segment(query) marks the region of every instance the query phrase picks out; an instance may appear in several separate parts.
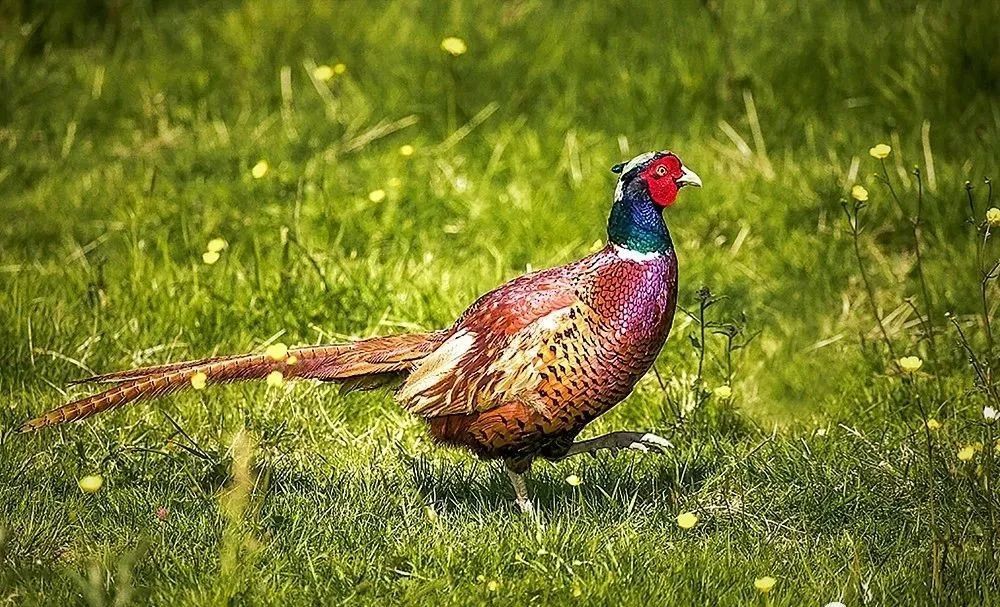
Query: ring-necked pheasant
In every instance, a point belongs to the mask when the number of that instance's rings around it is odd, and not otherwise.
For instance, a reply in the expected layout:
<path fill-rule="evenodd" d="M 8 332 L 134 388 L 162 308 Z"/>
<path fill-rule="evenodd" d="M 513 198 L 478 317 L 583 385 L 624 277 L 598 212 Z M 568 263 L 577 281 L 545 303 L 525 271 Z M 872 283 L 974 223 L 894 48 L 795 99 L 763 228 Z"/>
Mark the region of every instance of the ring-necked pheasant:
<path fill-rule="evenodd" d="M 608 246 L 573 263 L 521 276 L 480 297 L 449 329 L 367 339 L 351 343 L 293 348 L 286 352 L 218 357 L 105 374 L 82 380 L 115 384 L 109 390 L 75 401 L 25 423 L 20 430 L 29 431 L 90 416 L 141 399 L 165 395 L 201 382 L 216 383 L 264 378 L 278 370 L 284 377 L 336 382 L 364 389 L 402 380 L 395 396 L 402 407 L 426 420 L 433 437 L 443 443 L 465 447 L 484 459 L 502 458 L 512 480 L 519 505 L 527 511 L 531 506 L 522 476 L 536 457 L 554 461 L 579 453 L 627 448 L 660 451 L 670 443 L 657 435 L 639 432 L 617 432 L 575 443 L 574 438 L 591 421 L 624 399 L 653 363 L 671 328 L 677 296 L 677 261 L 669 232 L 662 216 L 663 209 L 673 204 L 682 186 L 701 186 L 701 180 L 670 151 L 645 153 L 611 169 L 620 174 L 608 223 Z"/>

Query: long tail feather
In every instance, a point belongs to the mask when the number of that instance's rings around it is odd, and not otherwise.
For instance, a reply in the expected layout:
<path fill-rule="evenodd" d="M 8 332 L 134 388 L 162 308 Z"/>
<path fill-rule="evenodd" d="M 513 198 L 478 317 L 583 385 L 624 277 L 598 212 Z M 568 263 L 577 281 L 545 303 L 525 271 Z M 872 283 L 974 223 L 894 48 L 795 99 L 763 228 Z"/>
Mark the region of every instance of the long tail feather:
<path fill-rule="evenodd" d="M 273 371 L 280 371 L 284 378 L 301 378 L 346 383 L 350 388 L 375 387 L 392 378 L 407 374 L 423 358 L 437 347 L 446 336 L 445 331 L 374 338 L 351 343 L 294 348 L 288 350 L 287 356 L 277 359 L 265 354 L 252 354 L 211 358 L 142 368 L 100 375 L 76 382 L 112 382 L 114 386 L 102 392 L 76 400 L 24 423 L 18 431 L 26 432 L 81 419 L 140 400 L 163 396 L 192 386 L 192 378 L 198 373 L 204 374 L 206 384 L 213 384 L 266 378 Z"/>

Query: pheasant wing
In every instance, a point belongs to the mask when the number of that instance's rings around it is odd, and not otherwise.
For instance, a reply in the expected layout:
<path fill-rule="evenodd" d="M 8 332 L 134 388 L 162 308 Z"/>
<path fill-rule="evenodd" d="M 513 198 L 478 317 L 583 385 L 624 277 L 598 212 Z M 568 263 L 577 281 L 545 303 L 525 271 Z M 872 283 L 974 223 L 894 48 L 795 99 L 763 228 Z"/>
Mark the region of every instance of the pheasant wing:
<path fill-rule="evenodd" d="M 595 313 L 577 297 L 564 278 L 541 273 L 524 277 L 507 285 L 476 302 L 457 323 L 451 336 L 418 365 L 397 394 L 397 399 L 412 413 L 428 418 L 485 411 L 513 401 L 520 401 L 533 406 L 545 406 L 545 398 L 567 398 L 571 396 L 578 376 L 590 367 L 585 352 L 593 352 L 597 346 L 596 329 L 598 321 Z"/>

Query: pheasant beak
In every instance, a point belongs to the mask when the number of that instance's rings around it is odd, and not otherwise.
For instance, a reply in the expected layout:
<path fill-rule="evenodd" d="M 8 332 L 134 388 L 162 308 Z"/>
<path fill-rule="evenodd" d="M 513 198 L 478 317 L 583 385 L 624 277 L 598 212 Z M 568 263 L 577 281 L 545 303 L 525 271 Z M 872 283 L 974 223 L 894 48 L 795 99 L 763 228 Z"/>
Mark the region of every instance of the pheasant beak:
<path fill-rule="evenodd" d="M 702 181 L 698 175 L 685 167 L 682 167 L 682 174 L 676 181 L 679 188 L 686 186 L 702 187 Z"/>

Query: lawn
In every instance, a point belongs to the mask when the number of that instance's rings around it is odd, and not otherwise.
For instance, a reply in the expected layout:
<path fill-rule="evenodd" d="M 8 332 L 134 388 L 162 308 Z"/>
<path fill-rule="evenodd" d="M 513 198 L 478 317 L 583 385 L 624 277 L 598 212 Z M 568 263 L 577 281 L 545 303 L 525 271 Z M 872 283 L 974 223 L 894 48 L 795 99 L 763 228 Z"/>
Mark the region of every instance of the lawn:
<path fill-rule="evenodd" d="M 988 419 L 1000 403 L 1000 287 L 995 275 L 1000 248 L 986 209 L 1000 205 L 986 178 L 1000 175 L 1000 83 L 994 2 L 871 1 L 842 3 L 737 1 L 619 2 L 90 1 L 59 5 L 23 0 L 0 6 L 0 598 L 0 605 L 249 604 L 821 605 L 998 604 L 1000 425 Z M 387 392 L 340 394 L 333 386 L 241 384 L 181 394 L 35 434 L 16 434 L 19 423 L 90 389 L 68 383 L 88 374 L 165 361 L 445 327 L 478 295 L 525 271 L 569 262 L 602 245 L 615 177 L 608 168 L 645 150 L 673 149 L 705 182 L 666 212 L 680 260 L 680 311 L 655 369 L 625 402 L 593 424 L 586 436 L 622 429 L 660 432 L 677 446 L 665 455 L 627 453 L 536 464 L 528 480 L 539 516 L 521 516 L 501 466 L 432 444 L 421 422 L 399 410 Z M 93 474 L 104 481 L 96 492 L 83 491 L 78 481 Z M 217 237 L 227 243 L 213 263 L 205 248 Z M 892 148 L 882 160 L 868 152 L 880 142 Z M 689 530 L 677 522 L 688 511 L 698 518 Z"/>

